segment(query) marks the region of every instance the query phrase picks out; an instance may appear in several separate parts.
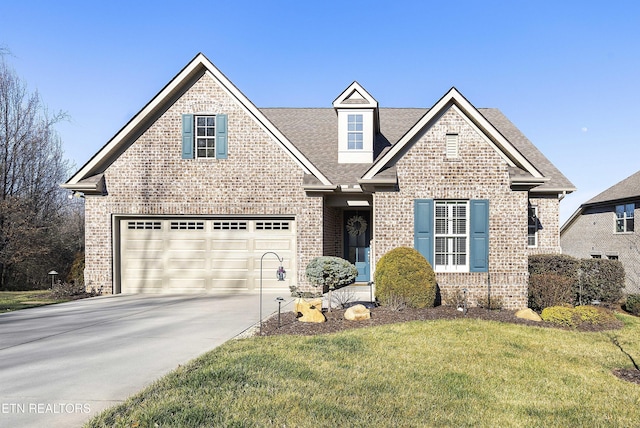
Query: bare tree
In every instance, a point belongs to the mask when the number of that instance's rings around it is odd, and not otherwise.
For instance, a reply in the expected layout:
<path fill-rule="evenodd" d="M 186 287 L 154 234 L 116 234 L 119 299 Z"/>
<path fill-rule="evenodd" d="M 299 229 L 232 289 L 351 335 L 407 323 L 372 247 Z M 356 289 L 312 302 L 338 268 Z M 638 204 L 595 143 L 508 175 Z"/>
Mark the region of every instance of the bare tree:
<path fill-rule="evenodd" d="M 26 281 L 43 276 L 41 271 L 50 268 L 44 263 L 54 250 L 54 234 L 64 214 L 65 193 L 58 185 L 64 180 L 69 170 L 69 163 L 64 159 L 60 140 L 54 129 L 54 125 L 67 117 L 63 112 L 49 114 L 37 92 L 30 93 L 25 85 L 7 65 L 4 60 L 0 60 L 0 288 L 5 288 L 9 279 L 20 279 Z"/>

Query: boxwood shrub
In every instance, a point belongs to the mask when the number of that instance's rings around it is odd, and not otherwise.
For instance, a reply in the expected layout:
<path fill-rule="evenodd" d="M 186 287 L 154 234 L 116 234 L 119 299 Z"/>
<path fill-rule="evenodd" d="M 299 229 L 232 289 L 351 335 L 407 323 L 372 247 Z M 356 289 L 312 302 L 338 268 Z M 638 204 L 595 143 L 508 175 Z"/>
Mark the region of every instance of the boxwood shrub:
<path fill-rule="evenodd" d="M 406 306 L 416 308 L 433 307 L 436 295 L 436 281 L 434 271 L 429 263 L 417 250 L 407 247 L 400 247 L 392 250 L 383 255 L 377 264 L 374 277 L 376 288 L 376 296 L 382 305 L 397 304 L 399 298 Z"/>
<path fill-rule="evenodd" d="M 640 294 L 630 294 L 626 297 L 625 310 L 633 315 L 640 316 Z"/>

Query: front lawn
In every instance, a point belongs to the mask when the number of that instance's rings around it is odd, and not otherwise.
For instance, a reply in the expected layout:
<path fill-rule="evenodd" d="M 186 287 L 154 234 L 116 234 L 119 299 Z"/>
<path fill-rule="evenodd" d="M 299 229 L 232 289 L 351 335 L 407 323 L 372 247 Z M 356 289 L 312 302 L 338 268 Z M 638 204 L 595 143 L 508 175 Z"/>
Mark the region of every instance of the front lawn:
<path fill-rule="evenodd" d="M 56 298 L 51 295 L 50 290 L 33 290 L 29 291 L 0 291 L 0 313 L 13 311 L 40 306 L 67 301 L 70 299 Z"/>
<path fill-rule="evenodd" d="M 89 422 L 90 427 L 112 426 L 249 427 L 387 426 L 402 427 L 472 426 L 478 427 L 581 426 L 636 426 L 640 418 L 640 385 L 621 380 L 611 373 L 615 368 L 634 368 L 631 358 L 640 361 L 640 318 L 619 315 L 626 325 L 622 329 L 595 333 L 533 327 L 474 319 L 419 321 L 346 331 L 327 335 L 254 337 L 230 342 L 178 369 L 121 405 L 106 411 Z"/>

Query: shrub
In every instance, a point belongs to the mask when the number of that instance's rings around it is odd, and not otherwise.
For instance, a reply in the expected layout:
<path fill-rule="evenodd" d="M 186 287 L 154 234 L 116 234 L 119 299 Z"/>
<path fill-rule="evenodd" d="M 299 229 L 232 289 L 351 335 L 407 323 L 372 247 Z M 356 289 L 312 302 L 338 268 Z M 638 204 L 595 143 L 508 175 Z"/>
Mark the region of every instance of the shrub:
<path fill-rule="evenodd" d="M 331 311 L 332 291 L 337 288 L 348 285 L 354 282 L 358 273 L 357 268 L 346 260 L 338 257 L 326 256 L 313 258 L 306 268 L 306 275 L 311 284 L 317 287 L 322 287 L 323 291 L 329 290 L 329 309 Z"/>
<path fill-rule="evenodd" d="M 493 296 L 489 299 L 488 295 L 478 298 L 478 307 L 491 310 L 501 310 L 504 306 L 504 301 L 502 296 Z"/>
<path fill-rule="evenodd" d="M 551 322 L 557 324 L 569 327 L 575 327 L 579 323 L 576 316 L 574 309 L 572 307 L 560 306 L 551 306 L 553 307 L 548 307 L 542 310 L 541 314 L 541 318 L 545 321 Z"/>
<path fill-rule="evenodd" d="M 604 308 L 588 305 L 581 306 L 574 307 L 574 312 L 581 323 L 586 323 L 594 325 L 601 325 L 610 323 L 616 321 L 615 315 L 610 311 Z"/>
<path fill-rule="evenodd" d="M 557 254 L 540 254 L 538 255 L 531 255 L 528 259 L 528 269 L 530 274 L 553 274 L 577 280 L 578 276 L 578 272 L 580 265 L 580 260 L 567 255 Z"/>
<path fill-rule="evenodd" d="M 398 247 L 383 255 L 377 265 L 374 277 L 376 288 L 376 296 L 384 306 L 393 301 L 401 300 L 409 307 L 421 308 L 434 306 L 436 294 L 436 283 L 434 271 L 429 263 L 417 250 L 407 247 Z"/>
<path fill-rule="evenodd" d="M 541 314 L 541 318 L 546 321 L 569 327 L 579 327 L 584 324 L 614 327 L 618 326 L 619 323 L 613 312 L 605 308 L 586 305 L 574 307 L 562 306 L 556 306 L 545 308 Z"/>
<path fill-rule="evenodd" d="M 551 273 L 545 273 L 541 274 L 532 274 L 529 279 L 528 296 L 528 303 L 530 308 L 538 312 L 548 307 L 574 303 L 575 294 L 573 291 L 573 280 L 567 277 Z"/>
<path fill-rule="evenodd" d="M 625 304 L 625 310 L 630 313 L 637 316 L 640 316 L 640 294 L 631 294 L 627 296 Z"/>
<path fill-rule="evenodd" d="M 624 287 L 624 269 L 620 261 L 604 259 L 582 259 L 580 266 L 580 271 L 578 287 L 579 299 L 581 303 L 588 303 L 594 300 L 599 300 L 604 303 L 612 304 L 618 302 L 622 297 L 622 291 Z"/>

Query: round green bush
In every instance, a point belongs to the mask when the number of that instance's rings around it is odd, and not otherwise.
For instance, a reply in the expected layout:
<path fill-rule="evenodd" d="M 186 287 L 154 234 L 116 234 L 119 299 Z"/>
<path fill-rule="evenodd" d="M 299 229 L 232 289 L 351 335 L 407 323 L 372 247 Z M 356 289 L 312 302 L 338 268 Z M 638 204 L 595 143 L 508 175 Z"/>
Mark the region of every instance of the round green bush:
<path fill-rule="evenodd" d="M 633 315 L 640 316 L 640 294 L 630 294 L 626 297 L 625 310 Z"/>
<path fill-rule="evenodd" d="M 390 305 L 401 301 L 405 306 L 417 308 L 433 307 L 436 295 L 436 281 L 434 272 L 428 261 L 415 249 L 406 247 L 398 247 L 383 255 L 377 264 L 374 278 L 376 289 L 376 296 L 382 305 Z"/>

